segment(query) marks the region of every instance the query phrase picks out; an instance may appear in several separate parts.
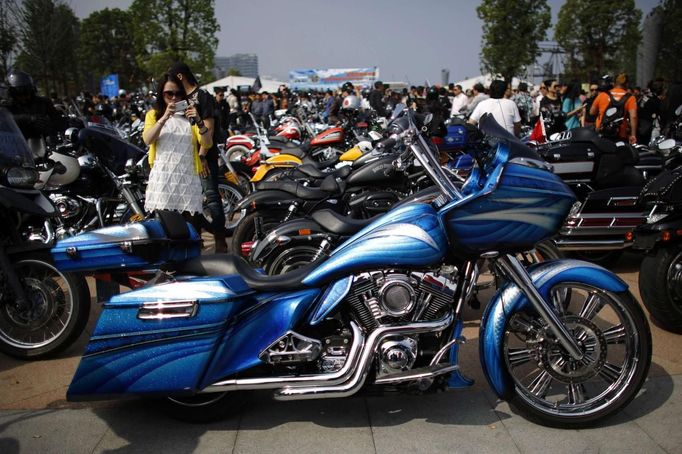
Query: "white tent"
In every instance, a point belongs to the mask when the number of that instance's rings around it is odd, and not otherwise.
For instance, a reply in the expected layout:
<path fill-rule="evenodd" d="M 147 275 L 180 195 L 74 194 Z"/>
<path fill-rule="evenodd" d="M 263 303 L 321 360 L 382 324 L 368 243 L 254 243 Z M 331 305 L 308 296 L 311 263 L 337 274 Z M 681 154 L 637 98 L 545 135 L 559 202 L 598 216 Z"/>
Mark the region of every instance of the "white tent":
<path fill-rule="evenodd" d="M 228 76 L 226 77 L 201 86 L 212 94 L 214 87 L 218 86 L 222 87 L 227 86 L 231 89 L 235 89 L 239 86 L 252 86 L 255 80 L 255 78 L 237 76 Z M 260 91 L 277 92 L 280 85 L 288 85 L 284 82 L 275 80 L 267 79 L 261 77 L 261 81 L 262 87 Z"/>
<path fill-rule="evenodd" d="M 463 80 L 455 83 L 455 85 L 461 85 L 463 90 L 465 91 L 472 88 L 477 83 L 482 83 L 485 87 L 489 87 L 493 79 L 492 75 L 490 73 Z M 520 81 L 518 78 L 514 77 L 511 84 L 512 88 L 516 88 L 520 82 L 524 81 L 528 83 L 529 89 L 533 86 L 533 83 L 528 81 L 522 80 Z"/>

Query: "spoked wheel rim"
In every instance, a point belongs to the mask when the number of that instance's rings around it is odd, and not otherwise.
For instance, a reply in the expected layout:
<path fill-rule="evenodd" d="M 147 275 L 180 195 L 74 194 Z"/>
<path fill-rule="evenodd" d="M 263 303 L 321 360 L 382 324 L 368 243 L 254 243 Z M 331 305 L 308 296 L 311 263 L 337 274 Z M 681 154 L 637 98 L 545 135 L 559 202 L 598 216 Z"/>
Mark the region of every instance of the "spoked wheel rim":
<path fill-rule="evenodd" d="M 287 249 L 280 253 L 271 263 L 267 268 L 267 273 L 271 275 L 284 274 L 307 265 L 311 263 L 313 259 L 317 254 L 318 248 L 311 246 L 300 246 L 288 249 Z"/>
<path fill-rule="evenodd" d="M 232 186 L 223 184 L 219 184 L 218 190 L 221 198 L 226 221 L 226 228 L 232 228 L 236 226 L 241 216 L 242 212 L 235 216 L 231 215 L 234 208 L 243 197 L 243 196 L 238 189 Z"/>
<path fill-rule="evenodd" d="M 25 350 L 41 348 L 53 342 L 62 335 L 67 328 L 73 316 L 75 296 L 65 276 L 55 268 L 46 263 L 33 260 L 25 260 L 17 263 L 14 268 L 23 286 L 28 302 L 27 308 L 19 308 L 10 301 L 5 301 L 0 310 L 0 337 L 3 342 L 13 347 Z"/>
<path fill-rule="evenodd" d="M 573 334 L 585 356 L 580 360 L 574 360 L 557 344 L 540 319 L 529 312 L 519 312 L 511 318 L 506 328 L 503 350 L 506 364 L 520 398 L 539 411 L 544 413 L 566 417 L 588 416 L 600 411 L 625 394 L 636 373 L 638 358 L 643 347 L 634 321 L 628 310 L 616 295 L 584 284 L 572 283 L 563 283 L 554 287 L 551 292 L 552 302 L 569 331 Z"/>
<path fill-rule="evenodd" d="M 680 311 L 682 311 L 682 251 L 679 251 L 670 264 L 667 271 L 666 289 L 671 300 Z"/>

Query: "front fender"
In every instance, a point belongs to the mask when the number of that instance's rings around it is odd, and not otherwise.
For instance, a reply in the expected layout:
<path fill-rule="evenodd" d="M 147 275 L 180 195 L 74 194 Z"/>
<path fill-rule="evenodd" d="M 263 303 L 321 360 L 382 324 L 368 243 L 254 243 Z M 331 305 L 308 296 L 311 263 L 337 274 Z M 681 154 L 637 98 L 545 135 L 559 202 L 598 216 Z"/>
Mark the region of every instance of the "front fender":
<path fill-rule="evenodd" d="M 525 296 L 514 283 L 510 282 L 498 291 L 483 313 L 479 335 L 479 350 L 482 367 L 488 382 L 499 397 L 504 399 L 509 397 L 513 388 L 513 382 L 507 371 L 503 355 L 503 345 L 505 329 L 508 320 L 513 314 L 526 308 L 530 304 Z M 530 268 L 529 273 L 534 284 L 545 300 L 549 300 L 549 293 L 552 287 L 561 282 L 574 282 L 588 284 L 612 292 L 621 292 L 628 289 L 628 285 L 613 273 L 597 265 L 587 262 L 575 260 L 555 260 L 541 263 Z"/>
<path fill-rule="evenodd" d="M 277 228 L 269 233 L 264 239 L 258 241 L 254 248 L 250 259 L 255 262 L 265 259 L 274 250 L 279 246 L 275 240 L 283 235 L 289 237 L 303 235 L 309 235 L 317 233 L 325 233 L 325 230 L 316 222 L 310 219 L 302 218 L 288 221 L 282 224 Z"/>

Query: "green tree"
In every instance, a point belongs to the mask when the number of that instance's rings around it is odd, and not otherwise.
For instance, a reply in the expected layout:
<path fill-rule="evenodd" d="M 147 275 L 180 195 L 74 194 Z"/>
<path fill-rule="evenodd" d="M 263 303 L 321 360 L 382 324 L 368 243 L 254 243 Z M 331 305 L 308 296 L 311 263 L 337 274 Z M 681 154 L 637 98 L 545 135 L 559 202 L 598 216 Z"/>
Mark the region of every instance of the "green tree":
<path fill-rule="evenodd" d="M 175 61 L 185 61 L 192 69 L 195 74 L 209 75 L 213 65 L 213 61 L 218 42 L 216 35 L 220 28 L 215 17 L 213 0 L 134 0 L 129 10 L 132 20 L 137 62 L 147 74 L 156 76 L 162 73 Z"/>
<path fill-rule="evenodd" d="M 93 13 L 82 21 L 80 36 L 80 48 L 81 68 L 84 75 L 88 75 L 95 83 L 100 77 L 113 73 L 118 74 L 121 85 L 125 88 L 137 86 L 141 78 L 141 72 L 135 60 L 136 55 L 133 40 L 133 30 L 129 13 L 117 8 L 111 9 L 107 8 Z"/>
<path fill-rule="evenodd" d="M 477 8 L 478 17 L 483 21 L 483 32 L 481 56 L 482 69 L 495 74 L 500 74 L 508 82 L 522 71 L 523 67 L 532 64 L 538 55 L 538 42 L 544 40 L 551 21 L 550 8 L 545 0 L 483 0 Z"/>
<path fill-rule="evenodd" d="M 17 29 L 15 18 L 16 4 L 14 0 L 0 0 L 0 78 L 4 80 L 11 66 L 11 60 L 18 46 Z"/>
<path fill-rule="evenodd" d="M 230 68 L 227 73 L 227 76 L 242 76 L 241 72 L 238 69 L 234 68 Z"/>
<path fill-rule="evenodd" d="M 79 86 L 77 58 L 79 43 L 79 22 L 72 9 L 61 0 L 25 0 L 17 13 L 18 32 L 21 51 L 17 59 L 17 66 L 31 74 L 38 85 L 43 88 L 46 94 L 53 91 L 67 93 L 70 87 Z"/>
<path fill-rule="evenodd" d="M 559 12 L 555 32 L 555 39 L 567 53 L 565 72 L 567 77 L 579 80 L 592 80 L 606 73 L 615 73 L 625 71 L 633 75 L 635 71 L 637 47 L 641 39 L 639 27 L 642 16 L 641 11 L 635 7 L 634 0 L 604 0 L 597 2 L 589 0 L 566 0 Z"/>
<path fill-rule="evenodd" d="M 659 47 L 657 56 L 656 75 L 671 81 L 682 82 L 682 60 L 680 57 L 680 49 L 682 49 L 682 35 L 679 30 L 682 30 L 682 0 L 664 0 L 657 8 L 662 9 L 663 15 L 663 20 Z"/>

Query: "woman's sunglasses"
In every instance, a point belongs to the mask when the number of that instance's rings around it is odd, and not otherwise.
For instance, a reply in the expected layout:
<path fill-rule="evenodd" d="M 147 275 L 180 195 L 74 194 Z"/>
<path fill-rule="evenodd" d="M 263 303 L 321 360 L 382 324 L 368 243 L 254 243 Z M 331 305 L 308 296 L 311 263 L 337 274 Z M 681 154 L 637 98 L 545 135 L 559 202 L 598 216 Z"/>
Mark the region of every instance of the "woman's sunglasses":
<path fill-rule="evenodd" d="M 172 98 L 173 96 L 178 98 L 182 98 L 184 94 L 182 91 L 173 91 L 169 90 L 163 92 L 163 95 L 169 98 Z"/>

